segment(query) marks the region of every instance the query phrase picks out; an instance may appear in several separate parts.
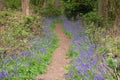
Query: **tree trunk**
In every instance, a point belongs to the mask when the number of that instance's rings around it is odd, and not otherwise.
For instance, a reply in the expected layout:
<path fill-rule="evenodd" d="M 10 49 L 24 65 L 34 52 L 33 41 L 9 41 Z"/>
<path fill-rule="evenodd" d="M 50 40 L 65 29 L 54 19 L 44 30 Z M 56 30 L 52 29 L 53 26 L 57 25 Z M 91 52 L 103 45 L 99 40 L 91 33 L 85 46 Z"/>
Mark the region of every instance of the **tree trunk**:
<path fill-rule="evenodd" d="M 119 7 L 119 6 L 116 0 L 112 0 L 113 7 L 114 9 L 115 19 L 113 27 L 114 29 L 114 33 L 115 35 L 113 36 L 117 37 L 118 35 L 118 34 L 120 27 L 120 22 L 119 24 L 120 20 Z"/>
<path fill-rule="evenodd" d="M 47 6 L 47 2 L 48 1 L 44 0 L 43 7 L 44 8 L 48 7 Z"/>
<path fill-rule="evenodd" d="M 101 16 L 105 21 L 108 17 L 108 0 L 98 0 L 98 12 L 99 16 Z"/>
<path fill-rule="evenodd" d="M 104 12 L 103 7 L 103 2 L 104 4 L 103 0 L 98 0 L 98 12 L 99 16 L 103 17 L 103 10 Z"/>
<path fill-rule="evenodd" d="M 54 0 L 55 7 L 58 8 L 59 8 L 59 2 L 60 4 L 59 0 Z"/>
<path fill-rule="evenodd" d="M 2 10 L 3 9 L 4 5 L 2 1 L 3 0 L 0 0 L 0 10 Z"/>
<path fill-rule="evenodd" d="M 25 15 L 29 15 L 29 6 L 30 0 L 21 0 L 22 6 L 22 13 Z"/>

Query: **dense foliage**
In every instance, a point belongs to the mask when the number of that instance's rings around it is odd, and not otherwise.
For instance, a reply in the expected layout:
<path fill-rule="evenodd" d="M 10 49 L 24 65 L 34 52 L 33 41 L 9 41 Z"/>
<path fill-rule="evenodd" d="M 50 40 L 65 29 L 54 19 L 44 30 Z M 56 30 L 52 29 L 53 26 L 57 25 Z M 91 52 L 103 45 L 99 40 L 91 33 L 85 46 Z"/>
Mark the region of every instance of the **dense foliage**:
<path fill-rule="evenodd" d="M 56 16 L 57 16 L 61 15 L 63 10 L 62 9 L 62 2 L 60 1 L 58 2 L 60 3 L 55 5 L 55 0 L 48 0 L 50 1 L 42 0 L 31 0 L 31 6 L 33 6 L 34 10 L 34 11 L 43 16 L 53 16 L 51 17 Z"/>
<path fill-rule="evenodd" d="M 21 1 L 19 0 L 3 0 L 3 2 L 6 8 L 17 9 L 19 9 L 21 5 Z"/>
<path fill-rule="evenodd" d="M 92 0 L 63 0 L 64 2 L 65 10 L 65 14 L 70 20 L 71 18 L 75 19 L 79 17 L 83 14 L 85 14 L 93 10 L 94 8 L 94 6 L 96 2 Z"/>

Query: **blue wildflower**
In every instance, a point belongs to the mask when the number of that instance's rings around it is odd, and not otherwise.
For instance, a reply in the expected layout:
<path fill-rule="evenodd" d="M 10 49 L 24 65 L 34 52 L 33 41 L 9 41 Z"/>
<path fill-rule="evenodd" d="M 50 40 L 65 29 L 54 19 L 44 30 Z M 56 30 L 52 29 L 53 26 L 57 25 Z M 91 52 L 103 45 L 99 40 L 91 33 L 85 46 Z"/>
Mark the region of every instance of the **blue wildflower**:
<path fill-rule="evenodd" d="M 46 48 L 43 47 L 39 49 L 41 51 L 39 52 L 46 53 Z"/>
<path fill-rule="evenodd" d="M 103 76 L 100 74 L 95 74 L 95 76 L 93 80 L 105 80 Z"/>
<path fill-rule="evenodd" d="M 71 69 L 65 76 L 65 78 L 69 78 L 73 75 L 73 71 Z"/>
<path fill-rule="evenodd" d="M 8 74 L 4 69 L 3 67 L 0 73 L 0 79 L 2 79 L 8 76 Z"/>

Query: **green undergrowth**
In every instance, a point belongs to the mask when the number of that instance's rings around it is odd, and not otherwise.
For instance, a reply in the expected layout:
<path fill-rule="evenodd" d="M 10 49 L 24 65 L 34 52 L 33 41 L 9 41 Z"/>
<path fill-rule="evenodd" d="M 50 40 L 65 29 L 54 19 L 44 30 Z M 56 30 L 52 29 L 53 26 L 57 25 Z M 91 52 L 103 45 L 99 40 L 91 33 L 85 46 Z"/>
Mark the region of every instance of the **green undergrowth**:
<path fill-rule="evenodd" d="M 64 33 L 65 34 L 71 39 L 72 37 L 72 35 L 69 31 L 65 30 L 63 26 L 62 25 L 62 30 Z"/>
<path fill-rule="evenodd" d="M 97 44 L 97 51 L 98 51 L 97 53 L 103 57 L 104 57 L 105 61 L 106 61 L 106 65 L 112 70 L 110 71 L 108 70 L 112 78 L 113 77 L 115 78 L 110 80 L 116 80 L 118 77 L 120 73 L 120 64 L 119 66 L 120 62 L 120 53 L 119 55 L 120 49 L 120 45 L 119 47 L 120 40 L 120 36 L 119 38 L 120 33 L 116 31 L 116 33 L 114 30 L 112 25 L 113 23 L 113 21 L 109 20 L 108 19 L 108 23 L 106 23 L 99 19 L 101 18 L 98 18 L 97 21 L 95 17 L 83 16 L 90 21 L 91 21 L 89 24 L 87 20 L 84 21 L 86 21 L 88 25 L 84 26 L 86 35 L 89 37 L 90 41 L 91 42 L 95 44 L 96 46 Z M 95 26 L 95 24 L 99 24 L 100 25 L 99 27 Z M 88 14 L 91 15 L 91 14 L 92 13 Z M 95 22 L 96 21 L 98 22 Z"/>
<path fill-rule="evenodd" d="M 118 35 L 117 38 L 115 37 L 113 32 L 112 31 L 114 30 L 110 30 L 111 28 L 110 26 L 107 30 L 104 26 L 104 28 L 98 27 L 100 28 L 96 28 L 93 24 L 92 26 L 86 29 L 86 34 L 90 37 L 90 41 L 95 43 L 97 46 L 98 44 L 97 48 L 98 54 L 104 57 L 105 62 L 106 60 L 106 65 L 107 65 L 110 70 L 111 68 L 111 71 L 108 70 L 109 74 L 111 75 L 112 79 L 109 80 L 116 80 L 118 75 L 120 74 L 120 69 L 119 71 L 120 67 L 120 63 L 119 59 L 120 61 L 120 56 L 119 52 L 120 50 L 120 46 L 118 45 L 120 42 L 120 38 Z M 111 31 L 108 31 L 109 30 Z"/>
<path fill-rule="evenodd" d="M 24 16 L 20 14 L 22 13 L 18 12 L 9 10 L 4 10 L 0 12 L 0 19 L 1 17 L 0 24 L 0 37 L 1 35 L 0 44 L 0 48 L 3 50 L 2 53 L 6 53 L 7 52 L 12 53 L 12 51 L 17 50 L 21 50 L 25 48 L 27 48 L 28 44 L 27 44 L 29 40 L 29 38 L 33 36 L 38 35 L 42 32 L 41 23 L 39 21 L 40 17 L 36 15 L 35 16 L 29 15 L 31 16 Z"/>
<path fill-rule="evenodd" d="M 0 41 L 0 54 L 1 52 L 0 61 L 0 77 L 1 75 L 0 80 L 30 80 L 34 79 L 37 75 L 43 74 L 46 70 L 47 67 L 51 61 L 52 57 L 52 54 L 54 51 L 58 46 L 58 42 L 59 40 L 54 31 L 55 27 L 55 22 L 52 22 L 50 26 L 49 24 L 49 30 L 47 30 L 51 32 L 51 35 L 49 35 L 49 32 L 45 33 L 45 35 L 47 34 L 48 36 L 40 36 L 44 33 L 40 24 L 41 24 L 39 21 L 39 16 L 27 16 L 25 17 L 19 14 L 16 14 L 13 12 L 2 11 L 0 14 L 1 19 L 3 19 L 4 20 L 0 20 L 1 25 L 3 26 L 1 30 L 0 31 L 0 35 L 2 35 L 2 37 Z M 34 43 L 32 44 L 34 45 L 25 45 L 27 44 L 31 43 L 30 44 Z M 10 49 L 6 51 L 8 52 L 3 52 L 7 50 L 5 49 Z M 30 38 L 36 38 L 32 40 Z M 5 53 L 9 53 L 10 51 L 10 55 Z M 7 46 L 7 48 L 4 47 Z M 22 50 L 21 48 L 22 46 Z M 13 15 L 14 14 L 16 15 Z"/>
<path fill-rule="evenodd" d="M 75 56 L 77 55 L 72 53 L 74 52 L 71 50 L 73 46 L 72 44 L 67 53 L 67 55 L 69 58 Z M 72 35 L 69 31 L 65 30 L 63 26 L 62 25 L 62 30 L 66 36 L 67 35 L 71 40 L 72 36 Z"/>
<path fill-rule="evenodd" d="M 1 70 L 2 69 L 4 68 L 4 69 L 7 73 L 7 74 L 11 75 L 9 74 L 13 74 L 13 75 L 9 77 L 5 77 L 5 78 L 1 80 L 31 80 L 35 78 L 37 76 L 41 74 L 45 73 L 47 67 L 51 60 L 52 54 L 57 47 L 58 45 L 58 41 L 57 37 L 53 36 L 55 37 L 50 41 L 52 41 L 50 45 L 44 45 L 46 49 L 46 51 L 45 52 L 41 52 L 35 49 L 34 48 L 34 47 L 29 50 L 33 52 L 32 53 L 34 54 L 30 55 L 29 52 L 27 56 L 25 55 L 14 54 L 15 57 L 16 55 L 16 60 L 15 58 L 11 58 L 14 56 L 9 57 L 11 56 L 4 55 L 5 58 L 1 58 L 2 65 L 0 65 Z M 10 61 L 6 62 L 6 60 L 7 59 Z"/>

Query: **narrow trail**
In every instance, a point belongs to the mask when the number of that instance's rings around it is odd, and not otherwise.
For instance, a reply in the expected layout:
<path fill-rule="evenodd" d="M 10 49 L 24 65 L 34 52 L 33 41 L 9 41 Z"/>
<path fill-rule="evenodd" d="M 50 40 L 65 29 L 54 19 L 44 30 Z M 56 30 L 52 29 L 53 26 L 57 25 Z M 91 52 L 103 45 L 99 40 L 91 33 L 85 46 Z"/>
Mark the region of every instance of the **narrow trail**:
<path fill-rule="evenodd" d="M 63 26 L 60 24 L 56 24 L 56 26 L 55 31 L 57 35 L 59 38 L 59 47 L 55 50 L 53 54 L 51 63 L 50 64 L 47 69 L 46 73 L 44 73 L 44 74 L 37 77 L 36 80 L 65 80 L 64 75 L 66 71 L 64 68 L 64 66 L 68 64 L 69 60 L 66 59 L 66 54 L 68 50 L 70 45 L 70 41 L 68 37 L 63 33 L 61 27 Z"/>

